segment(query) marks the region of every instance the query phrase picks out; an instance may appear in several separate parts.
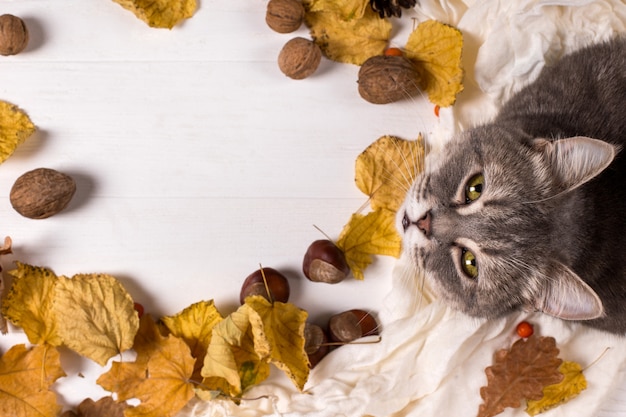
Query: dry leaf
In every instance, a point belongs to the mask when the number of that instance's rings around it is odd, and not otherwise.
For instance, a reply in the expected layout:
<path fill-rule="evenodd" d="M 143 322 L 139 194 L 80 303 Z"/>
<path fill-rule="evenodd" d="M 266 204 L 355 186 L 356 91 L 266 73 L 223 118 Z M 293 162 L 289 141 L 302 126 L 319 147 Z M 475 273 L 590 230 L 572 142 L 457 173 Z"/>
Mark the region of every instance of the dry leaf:
<path fill-rule="evenodd" d="M 309 375 L 309 360 L 304 348 L 305 343 L 304 330 L 307 317 L 307 312 L 290 303 L 270 302 L 262 296 L 251 296 L 246 298 L 245 303 L 249 306 L 258 314 L 258 318 L 252 316 L 251 321 L 253 326 L 261 326 L 263 335 L 267 338 L 270 347 L 269 356 L 269 361 L 286 373 L 299 390 L 303 389 Z"/>
<path fill-rule="evenodd" d="M 150 27 L 159 28 L 166 28 L 170 29 L 183 20 L 192 17 L 195 12 L 197 7 L 196 0 L 113 0 L 126 9 L 132 12 L 140 19 L 147 23 Z"/>
<path fill-rule="evenodd" d="M 8 331 L 8 326 L 7 322 L 5 318 L 2 314 L 2 300 L 4 296 L 4 284 L 1 274 L 0 276 L 0 334 L 6 334 Z M 0 249 L 0 256 L 12 253 L 12 242 L 9 236 L 5 237 L 4 245 Z M 2 270 L 1 265 L 0 267 L 0 273 Z"/>
<path fill-rule="evenodd" d="M 563 375 L 559 371 L 562 360 L 557 357 L 559 352 L 554 338 L 532 336 L 528 338 L 516 341 L 509 350 L 504 349 L 497 352 L 495 356 L 494 364 L 485 369 L 489 385 L 481 388 L 480 393 L 484 402 L 479 406 L 478 417 L 490 417 L 499 414 L 507 407 L 519 408 L 522 400 L 540 400 L 543 396 L 543 390 L 546 386 L 558 383 L 563 379 Z"/>
<path fill-rule="evenodd" d="M 455 103 L 457 94 L 463 90 L 462 82 L 464 73 L 461 64 L 463 41 L 462 33 L 457 28 L 432 20 L 421 23 L 410 35 L 405 48 L 405 56 L 415 63 L 420 73 L 422 81 L 422 88 L 428 93 L 430 101 L 442 107 L 446 107 Z"/>
<path fill-rule="evenodd" d="M 136 338 L 135 345 L 137 356 L 135 362 L 127 363 L 114 361 L 110 370 L 98 378 L 97 383 L 106 390 L 117 393 L 119 402 L 134 398 L 140 401 L 139 406 L 130 406 L 124 412 L 125 417 L 170 417 L 174 415 L 184 407 L 194 395 L 194 386 L 190 381 L 194 367 L 194 360 L 188 347 L 183 340 L 172 335 L 166 336 L 161 335 L 155 323 L 149 315 L 144 315 L 141 320 L 141 326 Z"/>
<path fill-rule="evenodd" d="M 303 4 L 308 12 L 328 12 L 336 15 L 343 20 L 349 21 L 351 20 L 364 18 L 363 17 L 366 11 L 369 7 L 369 0 L 304 0 Z"/>
<path fill-rule="evenodd" d="M 0 416 L 23 417 L 56 417 L 63 408 L 56 403 L 56 394 L 48 388 L 59 378 L 65 376 L 60 364 L 59 354 L 56 348 L 48 346 L 38 346 L 28 349 L 21 343 L 13 347 L 0 358 Z"/>
<path fill-rule="evenodd" d="M 93 360 L 101 365 L 105 365 L 110 358 L 132 347 L 134 338 L 139 326 L 139 321 L 132 299 L 118 280 L 111 276 L 102 274 L 77 274 L 70 279 L 63 277 L 58 280 L 54 293 L 53 314 L 58 318 L 57 322 L 58 332 L 65 345 L 76 352 Z M 71 320 L 61 319 L 69 317 L 73 318 Z"/>
<path fill-rule="evenodd" d="M 35 132 L 36 128 L 26 113 L 13 104 L 4 101 L 0 101 L 0 163 L 4 162 L 6 159 L 12 155 L 16 148 Z"/>
<path fill-rule="evenodd" d="M 391 35 L 392 25 L 388 20 L 379 18 L 377 14 L 368 7 L 366 7 L 361 18 L 344 19 L 342 15 L 331 11 L 306 11 L 305 22 L 310 29 L 310 33 L 315 43 L 319 46 L 326 57 L 335 61 L 360 65 L 370 57 L 382 54 L 386 48 Z"/>
<path fill-rule="evenodd" d="M 355 180 L 357 187 L 364 193 L 370 197 L 370 204 L 373 210 L 380 208 L 385 208 L 395 212 L 401 205 L 405 198 L 407 192 L 417 174 L 423 170 L 424 150 L 424 144 L 421 135 L 416 141 L 408 141 L 392 136 L 384 136 L 378 139 L 362 152 L 356 159 Z"/>
<path fill-rule="evenodd" d="M 344 227 L 336 244 L 344 253 L 348 264 L 353 275 L 356 279 L 364 279 L 363 271 L 372 261 L 372 255 L 383 255 L 399 257 L 401 252 L 401 238 L 395 227 L 395 213 L 390 210 L 380 208 L 365 215 L 357 213 L 352 215 L 349 221 Z"/>
<path fill-rule="evenodd" d="M 204 301 L 193 304 L 174 316 L 163 317 L 161 321 L 173 335 L 182 339 L 190 347 L 192 356 L 196 359 L 196 363 L 193 378 L 197 380 L 201 380 L 201 376 L 200 372 L 203 365 L 203 361 L 210 343 L 213 329 L 222 319 L 221 315 L 212 301 Z"/>
<path fill-rule="evenodd" d="M 583 374 L 582 368 L 578 363 L 574 362 L 564 361 L 559 368 L 560 373 L 562 373 L 564 377 L 560 383 L 548 386 L 543 389 L 543 398 L 539 400 L 532 400 L 528 401 L 526 411 L 529 415 L 534 416 L 566 402 L 575 397 L 582 391 L 587 388 L 587 381 Z"/>
<path fill-rule="evenodd" d="M 8 272 L 14 279 L 2 306 L 2 313 L 9 321 L 23 329 L 32 344 L 48 344 L 54 346 L 60 345 L 62 341 L 58 331 L 56 318 L 52 310 L 54 290 L 59 280 L 51 270 L 16 262 L 17 269 Z"/>
<path fill-rule="evenodd" d="M 235 398 L 240 397 L 247 388 L 264 380 L 269 376 L 270 369 L 266 359 L 270 351 L 269 343 L 262 333 L 258 325 L 255 327 L 252 322 L 258 315 L 249 305 L 243 304 L 239 309 L 228 316 L 214 327 L 212 336 L 202 370 L 203 381 L 202 389 L 208 391 L 219 391 L 227 396 Z"/>
<path fill-rule="evenodd" d="M 129 406 L 125 403 L 117 403 L 110 395 L 99 399 L 98 401 L 93 401 L 92 399 L 88 398 L 81 402 L 75 412 L 67 411 L 63 413 L 61 417 L 124 417 L 124 410 Z"/>

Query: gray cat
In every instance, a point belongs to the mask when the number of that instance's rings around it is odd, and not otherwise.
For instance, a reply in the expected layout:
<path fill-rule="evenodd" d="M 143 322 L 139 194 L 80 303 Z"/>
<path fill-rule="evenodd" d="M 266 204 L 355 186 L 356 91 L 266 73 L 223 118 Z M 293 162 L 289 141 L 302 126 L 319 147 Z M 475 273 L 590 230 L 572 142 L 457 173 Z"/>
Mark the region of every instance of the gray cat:
<path fill-rule="evenodd" d="M 423 270 L 438 296 L 453 307 L 473 316 L 498 317 L 518 309 L 537 310 L 566 320 L 580 320 L 593 327 L 622 334 L 626 332 L 626 155 L 620 151 L 626 141 L 626 38 L 617 39 L 585 48 L 565 57 L 553 66 L 544 68 L 537 80 L 513 96 L 491 123 L 463 132 L 449 142 L 434 162 L 428 156 L 426 169 L 414 182 L 398 215 L 398 228 L 403 236 L 404 248 L 418 268 Z"/>

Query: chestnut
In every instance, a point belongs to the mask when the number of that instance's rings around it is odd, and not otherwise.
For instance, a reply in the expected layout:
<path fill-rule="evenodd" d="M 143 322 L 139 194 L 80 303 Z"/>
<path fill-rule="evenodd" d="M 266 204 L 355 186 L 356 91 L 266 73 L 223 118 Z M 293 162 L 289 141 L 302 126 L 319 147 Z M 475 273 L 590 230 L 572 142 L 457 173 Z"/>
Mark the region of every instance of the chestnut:
<path fill-rule="evenodd" d="M 309 366 L 312 370 L 330 350 L 330 346 L 328 344 L 328 338 L 325 331 L 318 325 L 306 322 L 304 332 L 305 344 L 304 348 L 309 360 Z"/>
<path fill-rule="evenodd" d="M 374 317 L 365 310 L 354 309 L 332 316 L 329 321 L 329 336 L 332 341 L 340 343 L 349 343 L 359 338 L 366 336 L 379 334 L 379 327 Z"/>
<path fill-rule="evenodd" d="M 277 301 L 285 303 L 289 300 L 290 290 L 288 281 L 286 277 L 278 271 L 272 268 L 264 267 L 249 275 L 243 282 L 240 294 L 240 303 L 244 304 L 246 297 L 253 295 L 261 295 L 271 302 Z M 267 293 L 269 288 L 270 295 Z"/>
<path fill-rule="evenodd" d="M 344 253 L 332 241 L 323 239 L 314 241 L 308 248 L 303 259 L 303 274 L 310 280 L 316 282 L 321 282 L 333 284 L 340 282 L 346 278 L 350 271 Z"/>

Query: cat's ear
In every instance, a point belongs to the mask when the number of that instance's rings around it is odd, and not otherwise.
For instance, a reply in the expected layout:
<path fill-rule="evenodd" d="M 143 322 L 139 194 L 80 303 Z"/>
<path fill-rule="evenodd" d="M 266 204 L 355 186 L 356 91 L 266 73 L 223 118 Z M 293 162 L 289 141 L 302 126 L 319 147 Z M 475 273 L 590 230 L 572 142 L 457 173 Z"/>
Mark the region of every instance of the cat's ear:
<path fill-rule="evenodd" d="M 604 141 L 585 137 L 573 137 L 552 141 L 541 139 L 535 139 L 533 145 L 536 150 L 543 152 L 552 169 L 553 174 L 563 191 L 568 191 L 582 185 L 596 176 L 610 165 L 618 151 L 617 147 Z"/>
<path fill-rule="evenodd" d="M 540 293 L 534 302 L 534 308 L 547 314 L 556 317 L 567 320 L 588 320 L 598 318 L 604 315 L 604 309 L 601 300 L 594 290 L 569 268 L 557 261 L 554 261 L 550 268 Z"/>

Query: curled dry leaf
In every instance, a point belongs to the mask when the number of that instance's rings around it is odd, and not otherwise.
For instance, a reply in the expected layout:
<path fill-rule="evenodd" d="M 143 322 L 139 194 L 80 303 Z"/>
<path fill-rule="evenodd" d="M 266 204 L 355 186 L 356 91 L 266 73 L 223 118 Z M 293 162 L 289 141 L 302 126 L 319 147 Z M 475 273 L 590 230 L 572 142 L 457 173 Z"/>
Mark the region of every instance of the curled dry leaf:
<path fill-rule="evenodd" d="M 562 360 L 557 357 L 559 352 L 554 338 L 532 336 L 526 339 L 520 339 L 514 343 L 510 349 L 503 349 L 495 353 L 494 365 L 485 368 L 488 384 L 480 389 L 480 394 L 483 399 L 478 411 L 478 417 L 490 417 L 498 414 L 508 407 L 518 408 L 523 400 L 538 400 L 542 398 L 544 387 L 561 382 L 564 376 L 559 370 Z"/>
<path fill-rule="evenodd" d="M 349 221 L 344 227 L 336 244 L 343 251 L 353 276 L 357 279 L 364 279 L 363 271 L 372 261 L 372 255 L 383 255 L 399 257 L 401 252 L 401 238 L 395 227 L 395 212 L 384 208 L 380 208 L 365 215 L 356 213 L 352 215 Z"/>
<path fill-rule="evenodd" d="M 117 393 L 118 401 L 123 401 L 135 398 L 141 402 L 138 406 L 130 406 L 124 412 L 125 417 L 171 417 L 180 411 L 194 395 L 194 385 L 190 382 L 194 367 L 194 360 L 188 347 L 183 340 L 172 335 L 166 336 L 161 335 L 157 326 L 149 315 L 144 315 L 141 320 L 141 325 L 135 339 L 136 361 L 127 363 L 114 361 L 109 371 L 98 378 L 97 383 L 108 391 Z"/>
<path fill-rule="evenodd" d="M 215 392 L 220 392 L 226 396 L 235 398 L 240 397 L 247 388 L 264 380 L 269 376 L 270 368 L 266 359 L 270 350 L 269 343 L 262 333 L 260 328 L 253 323 L 258 316 L 248 304 L 244 303 L 238 309 L 216 325 L 207 352 L 202 370 L 203 381 L 201 388 L 205 391 L 209 391 L 208 396 L 213 397 Z M 198 392 L 200 398 L 206 398 L 207 393 Z"/>
<path fill-rule="evenodd" d="M 196 0 L 113 0 L 126 9 L 132 12 L 140 19 L 147 23 L 150 27 L 171 29 L 183 20 L 192 17 L 195 12 L 197 7 Z"/>
<path fill-rule="evenodd" d="M 373 210 L 383 208 L 396 212 L 404 200 L 407 190 L 411 185 L 416 176 L 423 170 L 424 154 L 424 144 L 421 134 L 417 140 L 409 141 L 392 136 L 383 136 L 374 142 L 357 157 L 355 165 L 355 181 L 358 188 L 364 193 L 370 197 L 370 204 Z"/>
<path fill-rule="evenodd" d="M 202 301 L 191 305 L 175 315 L 161 318 L 162 322 L 173 335 L 182 339 L 189 346 L 192 356 L 196 361 L 193 378 L 198 381 L 202 379 L 200 372 L 203 365 L 203 361 L 210 343 L 213 329 L 223 318 L 212 301 Z"/>
<path fill-rule="evenodd" d="M 35 346 L 29 349 L 21 344 L 14 346 L 0 358 L 0 416 L 25 417 L 56 417 L 60 412 L 62 408 L 57 402 L 56 394 L 49 387 L 58 379 L 66 375 L 60 365 L 59 353 L 56 348 L 49 346 Z"/>
<path fill-rule="evenodd" d="M 12 155 L 16 148 L 35 132 L 36 128 L 26 113 L 13 104 L 4 101 L 0 101 L 0 163 L 4 162 L 6 159 Z"/>
<path fill-rule="evenodd" d="M 258 317 L 252 317 L 253 326 L 258 326 L 262 329 L 262 333 L 267 339 L 269 346 L 268 360 L 285 373 L 299 390 L 303 390 L 309 374 L 309 363 L 305 348 L 304 330 L 307 317 L 307 312 L 290 303 L 270 302 L 262 296 L 253 296 L 246 299 L 246 303 L 257 313 Z"/>
<path fill-rule="evenodd" d="M 428 93 L 430 101 L 442 107 L 446 107 L 455 103 L 457 94 L 463 90 L 462 82 L 464 73 L 461 63 L 463 43 L 463 35 L 457 28 L 432 20 L 421 22 L 410 35 L 405 48 L 405 56 L 415 63 L 420 72 L 422 83 L 422 89 Z"/>
<path fill-rule="evenodd" d="M 543 397 L 539 400 L 532 400 L 528 401 L 526 411 L 529 415 L 534 416 L 566 402 L 577 396 L 579 393 L 587 388 L 587 381 L 583 374 L 582 368 L 579 363 L 573 362 L 565 361 L 560 365 L 559 370 L 564 376 L 563 380 L 557 384 L 546 386 L 543 390 Z"/>
<path fill-rule="evenodd" d="M 360 65 L 371 56 L 380 55 L 384 52 L 391 35 L 392 25 L 388 20 L 379 18 L 377 14 L 370 9 L 363 0 L 345 0 L 337 2 L 329 1 L 308 0 L 304 2 L 306 11 L 305 22 L 309 28 L 312 38 L 319 46 L 325 56 L 334 61 Z"/>

